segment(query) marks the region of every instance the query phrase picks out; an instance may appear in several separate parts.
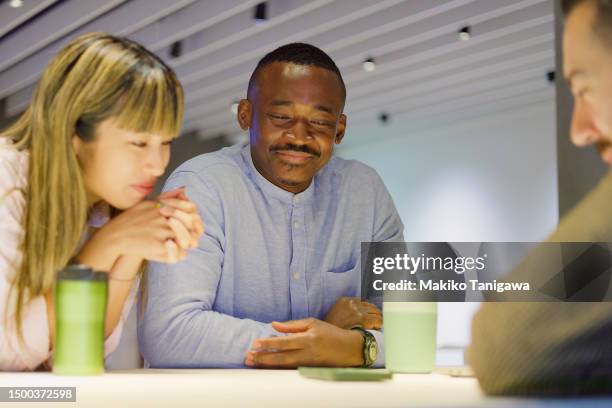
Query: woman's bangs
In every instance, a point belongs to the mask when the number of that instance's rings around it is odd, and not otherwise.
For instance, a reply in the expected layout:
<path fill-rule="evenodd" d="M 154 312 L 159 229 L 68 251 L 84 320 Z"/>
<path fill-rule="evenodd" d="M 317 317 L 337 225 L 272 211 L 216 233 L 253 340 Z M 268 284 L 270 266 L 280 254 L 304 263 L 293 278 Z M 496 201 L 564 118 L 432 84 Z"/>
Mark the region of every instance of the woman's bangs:
<path fill-rule="evenodd" d="M 160 71 L 150 71 L 148 76 L 135 79 L 122 98 L 123 102 L 118 108 L 115 117 L 119 126 L 127 130 L 162 135 L 168 137 L 175 137 L 179 134 L 183 118 L 183 103 L 182 90 L 177 81 Z"/>

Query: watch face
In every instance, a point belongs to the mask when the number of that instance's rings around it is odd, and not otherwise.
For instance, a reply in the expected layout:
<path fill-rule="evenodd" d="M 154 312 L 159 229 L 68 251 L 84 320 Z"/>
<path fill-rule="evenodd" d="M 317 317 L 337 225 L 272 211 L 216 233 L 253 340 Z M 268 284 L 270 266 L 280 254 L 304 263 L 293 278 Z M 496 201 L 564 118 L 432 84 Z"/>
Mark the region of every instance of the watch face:
<path fill-rule="evenodd" d="M 376 360 L 377 356 L 377 348 L 376 344 L 372 343 L 369 347 L 368 352 L 370 360 L 373 362 Z"/>

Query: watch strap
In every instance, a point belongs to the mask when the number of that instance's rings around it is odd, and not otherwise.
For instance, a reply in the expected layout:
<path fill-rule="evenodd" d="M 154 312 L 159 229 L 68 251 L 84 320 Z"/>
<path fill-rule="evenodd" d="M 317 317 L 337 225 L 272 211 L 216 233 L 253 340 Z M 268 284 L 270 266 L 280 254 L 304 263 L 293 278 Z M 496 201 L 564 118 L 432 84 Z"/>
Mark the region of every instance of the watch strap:
<path fill-rule="evenodd" d="M 375 362 L 378 352 L 376 339 L 374 335 L 361 327 L 353 327 L 352 330 L 358 330 L 362 335 L 364 340 L 363 347 L 363 358 L 364 362 L 362 367 L 371 367 Z M 374 356 L 372 355 L 372 351 L 373 347 L 375 349 Z"/>

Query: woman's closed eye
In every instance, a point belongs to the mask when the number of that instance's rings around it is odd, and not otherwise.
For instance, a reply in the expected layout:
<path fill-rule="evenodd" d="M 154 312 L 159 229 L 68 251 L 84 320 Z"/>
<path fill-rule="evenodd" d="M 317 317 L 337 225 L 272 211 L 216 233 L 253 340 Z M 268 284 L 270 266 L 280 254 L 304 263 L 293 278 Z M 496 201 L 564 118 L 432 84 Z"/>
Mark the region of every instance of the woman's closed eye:
<path fill-rule="evenodd" d="M 130 144 L 136 147 L 140 148 L 144 148 L 148 146 L 148 144 L 147 142 L 137 141 L 134 141 L 130 142 Z M 174 141 L 174 139 L 170 139 L 172 140 L 168 140 L 161 143 L 161 145 L 166 146 L 170 146 Z"/>

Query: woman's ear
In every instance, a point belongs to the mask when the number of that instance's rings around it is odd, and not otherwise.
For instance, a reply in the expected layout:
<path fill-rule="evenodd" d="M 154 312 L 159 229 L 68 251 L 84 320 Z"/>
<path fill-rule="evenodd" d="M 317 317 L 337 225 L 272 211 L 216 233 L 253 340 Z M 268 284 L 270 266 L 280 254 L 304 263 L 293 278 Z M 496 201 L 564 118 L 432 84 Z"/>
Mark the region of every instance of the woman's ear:
<path fill-rule="evenodd" d="M 250 101 L 246 99 L 241 99 L 238 106 L 237 117 L 238 122 L 242 130 L 247 130 L 250 128 L 252 120 L 252 105 Z"/>
<path fill-rule="evenodd" d="M 73 148 L 77 157 L 81 157 L 83 148 L 84 143 L 80 138 L 78 135 L 74 134 L 72 137 L 72 142 Z"/>

